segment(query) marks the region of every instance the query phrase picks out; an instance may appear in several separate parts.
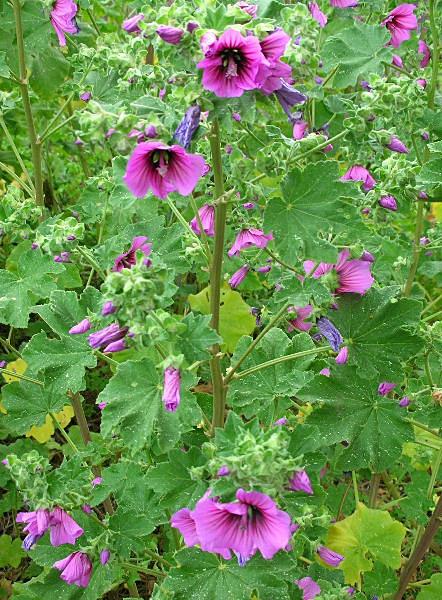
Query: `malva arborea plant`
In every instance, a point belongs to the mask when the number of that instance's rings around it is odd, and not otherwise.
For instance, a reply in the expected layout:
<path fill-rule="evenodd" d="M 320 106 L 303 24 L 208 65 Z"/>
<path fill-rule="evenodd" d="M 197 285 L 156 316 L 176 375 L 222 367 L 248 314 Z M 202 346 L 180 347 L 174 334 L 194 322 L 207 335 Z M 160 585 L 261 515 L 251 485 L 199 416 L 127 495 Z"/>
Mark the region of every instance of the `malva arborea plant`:
<path fill-rule="evenodd" d="M 441 0 L 405 3 L 394 0 L 188 1 L 10 0 L 1 4 L 0 69 L 0 374 L 1 587 L 9 598 L 61 600 L 143 598 L 147 600 L 423 600 L 441 597 L 439 524 L 442 514 L 440 478 L 442 296 L 440 71 Z"/>

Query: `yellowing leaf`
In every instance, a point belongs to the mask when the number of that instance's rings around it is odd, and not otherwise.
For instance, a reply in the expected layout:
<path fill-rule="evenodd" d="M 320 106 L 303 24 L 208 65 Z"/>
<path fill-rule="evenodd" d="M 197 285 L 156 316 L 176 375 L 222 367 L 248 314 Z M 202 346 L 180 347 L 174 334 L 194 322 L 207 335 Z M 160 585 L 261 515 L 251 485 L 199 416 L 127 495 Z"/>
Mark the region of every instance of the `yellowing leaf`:
<path fill-rule="evenodd" d="M 7 412 L 2 402 L 0 400 L 0 413 L 5 414 L 7 414 Z"/>
<path fill-rule="evenodd" d="M 326 542 L 328 547 L 344 556 L 344 560 L 340 566 L 344 573 L 346 583 L 361 586 L 361 574 L 373 569 L 373 561 L 377 561 L 393 569 L 398 569 L 401 564 L 401 545 L 405 535 L 406 529 L 400 522 L 396 521 L 385 511 L 370 509 L 359 503 L 355 512 L 349 517 L 332 525 L 329 530 Z"/>
<path fill-rule="evenodd" d="M 220 308 L 220 334 L 223 339 L 224 345 L 229 353 L 234 351 L 238 341 L 242 336 L 251 334 L 256 326 L 255 319 L 251 313 L 251 308 L 242 298 L 240 293 L 232 290 L 226 283 L 221 289 Z M 210 314 L 210 285 L 196 295 L 189 295 L 189 301 L 191 308 L 204 314 Z"/>
<path fill-rule="evenodd" d="M 19 375 L 24 374 L 27 368 L 27 363 L 23 359 L 19 358 L 16 360 L 8 363 L 7 368 L 8 370 L 13 371 L 19 374 Z M 19 378 L 9 375 L 2 373 L 3 377 L 8 384 L 15 381 L 19 381 Z"/>
<path fill-rule="evenodd" d="M 33 426 L 30 430 L 26 432 L 26 437 L 32 437 L 40 443 L 44 443 L 48 441 L 54 433 L 55 430 L 53 421 L 50 415 L 46 415 L 45 424 L 41 426 Z M 66 405 L 60 413 L 55 413 L 56 418 L 62 427 L 66 427 L 69 423 L 74 415 L 74 412 L 71 405 Z"/>

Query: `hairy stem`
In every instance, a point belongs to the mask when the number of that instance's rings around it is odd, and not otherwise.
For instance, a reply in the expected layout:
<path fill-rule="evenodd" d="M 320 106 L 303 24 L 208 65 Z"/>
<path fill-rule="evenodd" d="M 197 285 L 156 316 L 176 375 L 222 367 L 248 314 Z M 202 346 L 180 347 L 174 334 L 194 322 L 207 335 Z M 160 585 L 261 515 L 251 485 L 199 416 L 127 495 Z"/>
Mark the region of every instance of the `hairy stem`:
<path fill-rule="evenodd" d="M 275 365 L 280 363 L 315 354 L 325 352 L 331 350 L 327 347 L 321 347 L 282 356 L 265 362 L 250 368 L 239 373 L 234 374 L 233 378 L 237 379 L 245 377 L 255 372 Z"/>

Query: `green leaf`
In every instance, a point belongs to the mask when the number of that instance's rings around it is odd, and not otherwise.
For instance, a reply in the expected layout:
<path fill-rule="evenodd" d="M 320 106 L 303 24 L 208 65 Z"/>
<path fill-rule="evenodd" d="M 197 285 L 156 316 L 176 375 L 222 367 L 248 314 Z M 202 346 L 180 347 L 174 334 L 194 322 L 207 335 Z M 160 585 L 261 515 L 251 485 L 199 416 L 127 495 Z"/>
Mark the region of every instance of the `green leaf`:
<path fill-rule="evenodd" d="M 229 405 L 242 408 L 252 404 L 255 412 L 261 404 L 269 406 L 275 397 L 288 397 L 293 396 L 313 377 L 306 371 L 315 357 L 311 355 L 277 364 L 258 371 L 238 380 L 233 379 L 229 387 Z M 262 339 L 252 353 L 242 364 L 238 373 L 273 359 L 290 354 L 313 349 L 315 346 L 309 335 L 304 333 L 294 336 L 291 340 L 280 328 L 272 328 Z M 234 365 L 249 346 L 252 341 L 251 337 L 243 337 L 238 345 L 231 364 Z"/>
<path fill-rule="evenodd" d="M 344 29 L 336 35 L 329 37 L 324 45 L 322 53 L 324 68 L 327 72 L 339 65 L 333 80 L 333 88 L 345 88 L 356 84 L 360 77 L 367 79 L 371 73 L 383 73 L 384 68 L 381 62 L 391 63 L 392 49 L 387 46 L 390 36 L 386 29 L 377 25 L 369 25 L 355 21 L 353 25 Z"/>
<path fill-rule="evenodd" d="M 338 301 L 339 310 L 332 310 L 328 315 L 343 336 L 345 345 L 349 346 L 349 359 L 348 364 L 357 366 L 365 378 L 369 378 L 397 382 L 403 378 L 403 363 L 418 353 L 423 347 L 422 339 L 414 333 L 419 323 L 421 303 L 415 300 L 403 298 L 396 299 L 398 287 L 387 287 L 380 289 L 372 289 L 364 296 L 349 294 L 343 294 Z"/>
<path fill-rule="evenodd" d="M 251 334 L 255 328 L 255 319 L 251 313 L 251 308 L 242 298 L 239 292 L 231 290 L 227 284 L 221 288 L 220 307 L 220 333 L 224 343 L 228 352 L 233 352 L 239 340 L 242 336 Z M 192 309 L 207 315 L 210 314 L 210 285 L 196 295 L 189 295 L 189 303 Z"/>
<path fill-rule="evenodd" d="M 353 470 L 363 467 L 370 467 L 373 472 L 380 472 L 390 466 L 401 453 L 403 443 L 414 438 L 410 424 L 405 420 L 403 411 L 395 400 L 379 395 L 377 391 L 378 381 L 366 379 L 363 373 L 359 374 L 354 367 L 346 365 L 333 369 L 330 377 L 319 375 L 296 395 L 301 399 L 319 405 L 308 418 L 307 424 L 316 425 L 322 438 L 324 445 L 331 445 L 346 441 L 349 445 L 343 450 L 338 462 L 342 470 Z"/>
<path fill-rule="evenodd" d="M 262 559 L 256 557 L 247 564 L 247 568 L 240 567 L 235 558 L 228 562 L 224 562 L 215 555 L 191 548 L 181 551 L 176 556 L 179 566 L 171 570 L 163 586 L 165 590 L 173 593 L 174 600 L 187 600 L 191 598 L 198 598 L 198 600 L 250 600 L 253 590 L 259 590 L 259 600 L 289 600 L 287 586 L 280 576 L 269 573 L 268 563 Z"/>
<path fill-rule="evenodd" d="M 40 333 L 32 337 L 23 352 L 23 358 L 28 364 L 30 370 L 44 380 L 46 391 L 50 389 L 53 393 L 62 395 L 68 391 L 77 392 L 85 389 L 85 369 L 95 367 L 97 362 L 92 350 L 83 340 L 79 340 L 74 337 L 63 336 L 61 340 L 49 339 L 45 333 Z"/>
<path fill-rule="evenodd" d="M 428 162 L 424 164 L 420 172 L 417 176 L 416 180 L 417 184 L 425 188 L 427 192 L 437 188 L 440 188 L 442 184 L 442 157 L 438 156 L 438 157 L 432 159 Z"/>
<path fill-rule="evenodd" d="M 109 528 L 112 539 L 112 546 L 122 559 L 128 559 L 133 551 L 141 553 L 146 545 L 146 539 L 142 539 L 149 535 L 157 526 L 159 507 L 158 503 L 151 498 L 151 505 L 148 514 L 142 514 L 138 511 L 129 511 L 124 504 L 109 518 Z"/>
<path fill-rule="evenodd" d="M 416 599 L 417 600 L 439 600 L 442 596 L 442 573 L 435 573 L 431 578 L 429 586 L 422 587 Z"/>
<path fill-rule="evenodd" d="M 33 90 L 42 98 L 52 98 L 58 88 L 62 85 L 70 70 L 70 64 L 63 55 L 60 49 L 49 47 L 43 52 L 39 52 L 34 58 L 31 69 L 32 74 L 30 80 L 30 84 Z"/>
<path fill-rule="evenodd" d="M 163 115 L 167 109 L 167 105 L 161 100 L 157 98 L 153 98 L 150 94 L 139 98 L 130 104 L 133 109 L 134 109 L 135 113 L 141 116 L 149 117 L 153 114 L 159 115 Z"/>
<path fill-rule="evenodd" d="M 406 529 L 400 522 L 393 520 L 389 513 L 385 511 L 370 509 L 359 503 L 355 512 L 349 517 L 331 526 L 329 530 L 326 542 L 326 546 L 346 557 L 340 566 L 344 573 L 346 584 L 361 584 L 361 574 L 373 569 L 373 561 L 378 561 L 387 567 L 398 569 L 401 565 L 401 545 L 406 533 Z"/>
<path fill-rule="evenodd" d="M 186 325 L 187 329 L 179 338 L 180 347 L 187 360 L 191 363 L 200 360 L 205 360 L 208 356 L 209 350 L 212 345 L 222 342 L 222 338 L 210 327 L 210 316 L 200 315 L 196 315 L 191 312 L 183 318 L 182 323 Z"/>
<path fill-rule="evenodd" d="M 339 180 L 339 169 L 336 160 L 309 164 L 304 170 L 293 169 L 282 183 L 282 198 L 273 198 L 268 202 L 264 219 L 264 230 L 273 232 L 276 247 L 281 257 L 293 266 L 302 257 L 320 261 L 333 262 L 337 259 L 337 251 L 326 238 L 331 234 L 343 231 L 348 235 L 348 230 L 351 224 L 359 223 L 363 227 L 355 207 L 340 198 L 349 194 L 349 187 Z"/>
<path fill-rule="evenodd" d="M 5 534 L 5 535 L 0 536 L 0 567 L 10 566 L 14 568 L 18 567 L 23 557 L 27 556 L 26 555 L 22 548 L 22 543 L 20 538 L 16 538 L 13 540 L 11 536 Z"/>
<path fill-rule="evenodd" d="M 0 322 L 16 328 L 25 328 L 28 324 L 30 311 L 33 304 L 40 299 L 48 297 L 53 290 L 57 287 L 53 275 L 64 270 L 63 266 L 54 262 L 51 257 L 42 255 L 40 251 L 29 250 L 20 256 L 17 267 L 17 273 L 13 273 L 6 270 L 0 270 Z"/>

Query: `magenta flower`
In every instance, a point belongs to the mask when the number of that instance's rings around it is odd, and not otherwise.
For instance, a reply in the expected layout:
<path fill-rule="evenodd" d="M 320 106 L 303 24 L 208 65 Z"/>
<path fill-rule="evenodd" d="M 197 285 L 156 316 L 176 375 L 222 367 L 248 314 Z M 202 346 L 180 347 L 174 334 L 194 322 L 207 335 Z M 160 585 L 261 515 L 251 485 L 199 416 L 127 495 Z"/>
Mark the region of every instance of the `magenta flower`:
<path fill-rule="evenodd" d="M 97 487 L 95 486 L 101 485 L 102 481 L 103 481 L 102 477 L 95 477 L 92 481 L 91 483 L 92 487 Z"/>
<path fill-rule="evenodd" d="M 348 360 L 348 358 L 349 350 L 347 346 L 343 346 L 340 350 L 335 359 L 336 364 L 346 364 Z"/>
<path fill-rule="evenodd" d="M 431 52 L 429 47 L 424 40 L 419 40 L 418 45 L 418 53 L 422 55 L 422 59 L 419 65 L 423 68 L 425 68 L 428 64 L 431 58 Z"/>
<path fill-rule="evenodd" d="M 393 53 L 392 64 L 400 68 L 402 68 L 404 67 L 402 59 L 399 55 Z"/>
<path fill-rule="evenodd" d="M 20 523 L 27 523 L 23 530 L 27 534 L 21 546 L 28 552 L 44 534 L 50 526 L 50 515 L 48 509 L 40 509 L 30 512 L 21 512 L 17 514 L 16 521 Z"/>
<path fill-rule="evenodd" d="M 102 411 L 106 408 L 107 404 L 106 402 L 100 402 L 99 404 L 98 402 L 98 407 L 100 411 Z"/>
<path fill-rule="evenodd" d="M 134 150 L 128 162 L 124 179 L 127 186 L 134 196 L 142 199 L 151 188 L 153 194 L 161 199 L 165 199 L 169 193 L 176 191 L 184 196 L 189 195 L 194 189 L 199 179 L 205 173 L 206 163 L 202 156 L 187 153 L 183 148 L 178 145 L 169 146 L 161 142 L 152 141 L 138 144 Z"/>
<path fill-rule="evenodd" d="M 85 588 L 88 586 L 92 572 L 92 564 L 87 554 L 80 552 L 73 552 L 64 559 L 57 561 L 53 564 L 53 567 L 61 571 L 60 578 L 70 585 L 74 585 Z"/>
<path fill-rule="evenodd" d="M 214 31 L 210 30 L 204 34 L 200 39 L 200 47 L 206 59 L 207 58 L 211 58 L 215 53 L 218 41 L 218 39 Z"/>
<path fill-rule="evenodd" d="M 79 97 L 83 102 L 87 103 L 91 100 L 92 96 L 92 93 L 88 91 L 87 91 L 80 94 Z"/>
<path fill-rule="evenodd" d="M 250 4 L 247 2 L 241 0 L 241 1 L 236 2 L 235 6 L 236 6 L 249 15 L 253 18 L 256 18 L 258 10 L 258 5 L 254 4 Z"/>
<path fill-rule="evenodd" d="M 283 417 L 277 420 L 273 423 L 273 426 L 284 426 L 288 424 L 288 419 L 285 417 Z"/>
<path fill-rule="evenodd" d="M 314 278 L 319 278 L 332 271 L 336 272 L 338 280 L 335 292 L 340 293 L 358 293 L 362 295 L 366 293 L 375 282 L 370 272 L 371 266 L 370 262 L 358 259 L 353 259 L 349 260 L 350 254 L 349 250 L 345 249 L 340 253 L 336 264 L 320 263 L 319 265 L 311 275 Z M 312 261 L 304 261 L 304 268 L 309 275 L 314 265 Z"/>
<path fill-rule="evenodd" d="M 174 27 L 161 25 L 156 29 L 156 33 L 157 33 L 161 39 L 167 43 L 174 45 L 178 45 L 181 41 L 184 34 L 184 30 Z"/>
<path fill-rule="evenodd" d="M 70 259 L 70 253 L 65 251 L 63 252 L 61 252 L 60 255 L 58 255 L 54 256 L 54 262 L 59 263 L 67 263 L 71 262 Z"/>
<path fill-rule="evenodd" d="M 72 335 L 81 334 L 85 333 L 91 329 L 92 325 L 89 319 L 85 318 L 76 325 L 71 328 L 68 333 Z"/>
<path fill-rule="evenodd" d="M 238 256 L 243 249 L 251 246 L 255 246 L 262 249 L 266 247 L 269 241 L 274 240 L 272 233 L 266 235 L 262 230 L 251 228 L 242 230 L 237 236 L 234 243 L 228 253 L 228 257 Z"/>
<path fill-rule="evenodd" d="M 302 139 L 308 134 L 308 124 L 305 120 L 304 122 L 302 119 L 294 122 L 293 127 L 293 139 L 297 140 L 301 140 Z"/>
<path fill-rule="evenodd" d="M 107 316 L 111 314 L 113 314 L 117 311 L 117 307 L 114 305 L 112 301 L 109 301 L 105 302 L 102 308 L 101 313 L 102 316 Z"/>
<path fill-rule="evenodd" d="M 330 4 L 332 7 L 339 8 L 345 8 L 356 7 L 358 4 L 358 0 L 330 0 Z"/>
<path fill-rule="evenodd" d="M 325 24 L 326 26 L 328 20 L 326 15 L 321 11 L 319 5 L 315 2 L 310 2 L 308 5 L 309 10 L 312 16 L 318 23 L 321 28 L 325 27 Z"/>
<path fill-rule="evenodd" d="M 313 313 L 313 308 L 311 305 L 307 305 L 304 307 L 289 307 L 288 312 L 292 313 L 296 313 L 296 318 L 289 320 L 287 330 L 289 333 L 296 329 L 300 331 L 309 331 L 313 324 L 304 321 Z"/>
<path fill-rule="evenodd" d="M 106 347 L 112 343 L 120 340 L 125 337 L 125 336 L 128 331 L 127 327 L 122 328 L 116 323 L 112 323 L 112 324 L 98 331 L 93 333 L 88 336 L 88 342 L 90 346 L 95 349 L 102 347 Z"/>
<path fill-rule="evenodd" d="M 416 80 L 416 82 L 417 84 L 424 89 L 426 88 L 427 84 L 427 80 L 422 78 L 420 78 Z"/>
<path fill-rule="evenodd" d="M 328 368 L 324 368 L 318 372 L 320 373 L 318 374 L 328 377 L 330 377 L 331 373 L 330 369 Z"/>
<path fill-rule="evenodd" d="M 397 384 L 393 383 L 386 382 L 382 382 L 378 387 L 378 394 L 382 396 L 386 396 L 387 395 L 395 388 Z"/>
<path fill-rule="evenodd" d="M 232 289 L 236 289 L 242 282 L 250 271 L 250 267 L 248 265 L 244 265 L 233 274 L 229 280 L 229 284 Z"/>
<path fill-rule="evenodd" d="M 304 577 L 304 578 L 296 580 L 295 582 L 299 589 L 303 590 L 303 600 L 312 600 L 321 593 L 321 588 L 312 578 L 308 577 Z"/>
<path fill-rule="evenodd" d="M 417 5 L 405 3 L 398 6 L 391 11 L 386 19 L 380 24 L 386 26 L 391 35 L 390 43 L 397 49 L 402 43 L 410 38 L 410 31 L 416 29 L 418 24 L 414 11 Z"/>
<path fill-rule="evenodd" d="M 175 412 L 180 404 L 181 398 L 180 393 L 181 377 L 179 369 L 172 367 L 167 367 L 164 371 L 164 381 L 163 396 L 162 398 L 165 410 L 169 412 Z"/>
<path fill-rule="evenodd" d="M 101 551 L 100 556 L 100 562 L 102 565 L 106 565 L 110 558 L 110 551 L 107 549 L 105 549 Z"/>
<path fill-rule="evenodd" d="M 362 181 L 363 183 L 362 188 L 367 192 L 374 188 L 376 184 L 376 180 L 372 177 L 370 173 L 367 169 L 360 165 L 355 165 L 349 168 L 346 173 L 341 177 L 341 181 L 350 181 L 348 180 L 357 181 Z"/>
<path fill-rule="evenodd" d="M 75 520 L 66 513 L 63 509 L 57 507 L 50 513 L 50 541 L 53 546 L 57 546 L 65 544 L 70 544 L 74 545 L 76 541 L 84 532 L 82 528 L 77 524 Z"/>
<path fill-rule="evenodd" d="M 277 29 L 260 42 L 261 50 L 266 60 L 261 63 L 256 78 L 257 86 L 261 92 L 267 95 L 272 93 L 281 88 L 284 79 L 290 79 L 292 70 L 290 66 L 280 60 L 284 53 L 287 45 L 290 40 L 290 36 L 285 33 L 282 29 Z"/>
<path fill-rule="evenodd" d="M 406 146 L 400 139 L 395 136 L 392 136 L 388 145 L 386 147 L 395 152 L 400 153 L 408 154 L 409 150 Z"/>
<path fill-rule="evenodd" d="M 198 212 L 204 232 L 207 236 L 212 237 L 215 235 L 215 209 L 213 205 L 205 204 L 200 208 Z M 195 217 L 191 220 L 190 225 L 192 229 L 197 235 L 201 235 L 198 219 Z"/>
<path fill-rule="evenodd" d="M 391 195 L 385 195 L 387 196 L 382 196 L 379 200 L 379 204 L 381 207 L 391 211 L 396 211 L 398 207 L 397 205 L 397 201 L 395 197 Z"/>
<path fill-rule="evenodd" d="M 144 15 L 143 13 L 139 13 L 127 19 L 123 22 L 122 27 L 126 32 L 131 33 L 140 33 L 141 31 L 140 27 L 139 27 L 138 23 L 144 19 Z"/>
<path fill-rule="evenodd" d="M 289 482 L 289 489 L 293 491 L 301 491 L 306 493 L 310 495 L 314 494 L 312 486 L 308 475 L 305 470 L 299 470 L 294 473 Z"/>
<path fill-rule="evenodd" d="M 193 21 L 189 21 L 186 26 L 186 30 L 190 33 L 194 33 L 192 32 L 199 28 L 199 23 Z"/>
<path fill-rule="evenodd" d="M 245 37 L 239 32 L 233 29 L 228 29 L 219 38 L 213 48 L 210 48 L 210 55 L 198 63 L 198 68 L 204 69 L 202 81 L 203 87 L 221 97 L 240 97 L 246 91 L 254 89 L 256 85 L 255 80 L 260 64 L 265 61 L 258 38 L 252 35 Z"/>
<path fill-rule="evenodd" d="M 366 261 L 371 263 L 375 262 L 375 258 L 373 254 L 368 251 L 364 250 L 360 258 L 360 260 Z"/>
<path fill-rule="evenodd" d="M 59 44 L 61 46 L 66 46 L 66 39 L 65 34 L 76 34 L 80 31 L 75 19 L 78 9 L 77 4 L 71 0 L 55 0 L 50 15 L 50 20 L 58 38 Z"/>
<path fill-rule="evenodd" d="M 133 238 L 130 249 L 126 252 L 120 255 L 115 259 L 112 271 L 120 272 L 125 268 L 131 269 L 137 262 L 137 251 L 140 250 L 146 258 L 151 254 L 152 245 L 147 242 L 148 238 L 144 236 L 138 236 Z M 148 259 L 144 259 L 144 265 L 149 266 L 152 262 Z"/>
<path fill-rule="evenodd" d="M 229 468 L 225 465 L 224 465 L 220 467 L 217 473 L 217 476 L 220 477 L 224 477 L 229 475 L 230 473 L 230 472 Z"/>
<path fill-rule="evenodd" d="M 321 559 L 331 567 L 338 567 L 344 559 L 344 556 L 341 555 L 324 546 L 319 546 L 318 553 Z"/>
<path fill-rule="evenodd" d="M 256 208 L 256 204 L 253 202 L 247 202 L 242 204 L 243 208 L 247 210 L 252 210 Z"/>
<path fill-rule="evenodd" d="M 410 398 L 407 396 L 405 396 L 399 400 L 399 405 L 401 408 L 405 408 L 410 405 Z"/>

